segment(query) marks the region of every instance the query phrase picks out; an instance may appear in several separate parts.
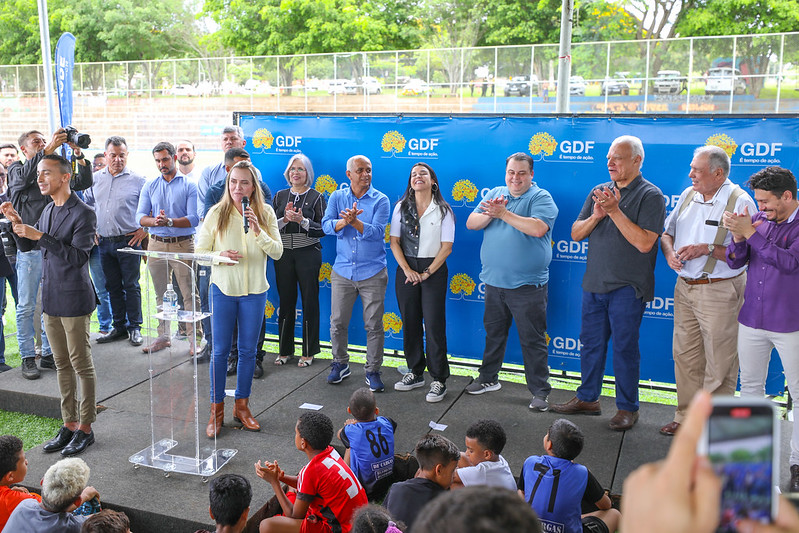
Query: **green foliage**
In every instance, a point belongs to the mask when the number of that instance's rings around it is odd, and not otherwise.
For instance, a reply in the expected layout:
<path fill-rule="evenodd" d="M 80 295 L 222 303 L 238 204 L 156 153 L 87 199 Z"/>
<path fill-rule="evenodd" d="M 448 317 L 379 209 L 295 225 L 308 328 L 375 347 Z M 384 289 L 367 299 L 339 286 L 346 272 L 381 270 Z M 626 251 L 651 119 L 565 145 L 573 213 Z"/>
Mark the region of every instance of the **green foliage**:
<path fill-rule="evenodd" d="M 683 11 L 674 30 L 682 36 L 699 36 L 767 33 L 799 31 L 799 11 L 796 0 L 695 0 L 693 9 Z"/>
<path fill-rule="evenodd" d="M 574 8 L 578 13 L 577 20 L 573 32 L 573 42 L 585 42 L 634 39 L 636 35 L 638 20 L 627 11 L 620 4 L 601 0 L 579 4 Z"/>
<path fill-rule="evenodd" d="M 182 0 L 149 0 L 145 2 L 130 0 L 115 0 L 112 5 L 102 0 L 50 0 L 49 5 L 49 18 L 51 45 L 54 50 L 58 37 L 65 32 L 72 32 L 77 39 L 76 61 L 115 61 L 156 59 L 185 56 L 189 52 L 199 52 L 196 36 L 198 32 L 193 15 Z M 0 3 L 0 34 L 3 38 L 0 42 L 0 64 L 20 64 L 41 63 L 40 41 L 36 0 L 12 0 Z"/>
<path fill-rule="evenodd" d="M 558 43 L 560 31 L 561 5 L 561 0 L 504 0 L 490 2 L 485 23 L 485 36 L 481 44 L 495 45 Z"/>

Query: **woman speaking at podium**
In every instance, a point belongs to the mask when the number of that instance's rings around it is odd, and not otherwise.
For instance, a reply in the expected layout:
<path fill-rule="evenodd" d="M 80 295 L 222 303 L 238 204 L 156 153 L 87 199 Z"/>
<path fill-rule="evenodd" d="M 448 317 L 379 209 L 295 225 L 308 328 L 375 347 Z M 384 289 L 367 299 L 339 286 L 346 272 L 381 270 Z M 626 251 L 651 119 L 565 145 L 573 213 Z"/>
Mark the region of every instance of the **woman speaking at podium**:
<path fill-rule="evenodd" d="M 255 364 L 256 346 L 266 303 L 268 284 L 266 278 L 267 256 L 276 260 L 282 256 L 283 248 L 274 211 L 265 201 L 254 166 L 248 161 L 240 161 L 231 168 L 226 179 L 227 186 L 221 200 L 209 210 L 198 238 L 196 253 L 208 253 L 236 260 L 236 264 L 214 263 L 210 277 L 212 306 L 213 354 L 210 369 L 211 416 L 206 431 L 210 438 L 217 436 L 223 423 L 227 358 L 231 347 L 234 324 L 238 321 L 238 346 L 239 354 L 233 418 L 249 431 L 260 431 L 260 426 L 253 416 L 248 406 Z"/>

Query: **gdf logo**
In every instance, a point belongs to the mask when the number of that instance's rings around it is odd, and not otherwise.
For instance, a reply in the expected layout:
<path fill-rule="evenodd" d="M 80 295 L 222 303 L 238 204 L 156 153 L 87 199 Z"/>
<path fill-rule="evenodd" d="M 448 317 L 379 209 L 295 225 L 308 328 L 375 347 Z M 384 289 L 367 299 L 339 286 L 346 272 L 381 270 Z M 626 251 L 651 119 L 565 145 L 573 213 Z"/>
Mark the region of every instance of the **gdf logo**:
<path fill-rule="evenodd" d="M 774 157 L 776 153 L 781 151 L 783 143 L 750 143 L 748 142 L 741 145 L 741 154 L 744 156 L 756 156 L 760 157 L 765 156 Z"/>
<path fill-rule="evenodd" d="M 573 241 L 560 240 L 556 242 L 556 248 L 557 252 L 561 253 L 580 254 L 587 254 L 588 240 L 579 242 Z"/>
<path fill-rule="evenodd" d="M 589 152 L 594 148 L 595 142 L 593 141 L 582 141 L 578 140 L 574 141 L 565 140 L 560 143 L 560 149 L 562 153 L 584 154 Z"/>
<path fill-rule="evenodd" d="M 667 297 L 665 298 L 656 296 L 652 301 L 647 303 L 646 308 L 651 311 L 656 311 L 673 312 L 674 305 L 674 301 L 673 297 Z"/>
<path fill-rule="evenodd" d="M 276 146 L 286 148 L 298 148 L 302 141 L 302 136 L 290 136 L 278 135 L 275 139 Z"/>
<path fill-rule="evenodd" d="M 435 138 L 412 138 L 408 140 L 408 146 L 409 150 L 417 151 L 430 151 L 434 150 L 439 143 L 439 139 Z"/>
<path fill-rule="evenodd" d="M 556 349 L 563 350 L 580 351 L 582 347 L 582 343 L 578 339 L 566 337 L 553 337 L 552 340 L 552 346 Z"/>

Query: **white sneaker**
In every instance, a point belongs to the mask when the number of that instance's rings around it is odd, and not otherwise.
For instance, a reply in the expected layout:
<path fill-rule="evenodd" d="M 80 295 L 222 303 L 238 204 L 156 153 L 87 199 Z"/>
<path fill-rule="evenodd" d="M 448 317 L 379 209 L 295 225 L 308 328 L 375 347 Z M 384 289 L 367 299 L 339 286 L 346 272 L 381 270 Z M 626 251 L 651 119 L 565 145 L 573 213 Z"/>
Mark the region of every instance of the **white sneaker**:
<path fill-rule="evenodd" d="M 396 382 L 394 386 L 395 390 L 400 391 L 408 391 L 425 386 L 425 381 L 423 375 L 417 376 L 411 372 L 407 372 L 403 377 L 401 381 Z"/>

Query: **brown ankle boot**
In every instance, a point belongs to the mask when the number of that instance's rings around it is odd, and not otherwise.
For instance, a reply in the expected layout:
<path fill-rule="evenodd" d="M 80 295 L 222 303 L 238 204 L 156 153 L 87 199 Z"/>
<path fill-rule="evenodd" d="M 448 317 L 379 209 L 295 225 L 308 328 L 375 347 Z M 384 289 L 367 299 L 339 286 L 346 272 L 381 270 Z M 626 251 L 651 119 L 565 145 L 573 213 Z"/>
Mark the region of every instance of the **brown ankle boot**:
<path fill-rule="evenodd" d="M 211 404 L 210 417 L 206 430 L 206 433 L 209 438 L 215 438 L 219 433 L 223 424 L 224 414 L 224 402 Z"/>
<path fill-rule="evenodd" d="M 251 431 L 260 431 L 260 425 L 254 418 L 248 406 L 248 398 L 242 398 L 240 399 L 236 399 L 233 414 L 234 420 L 241 423 L 244 429 Z"/>

